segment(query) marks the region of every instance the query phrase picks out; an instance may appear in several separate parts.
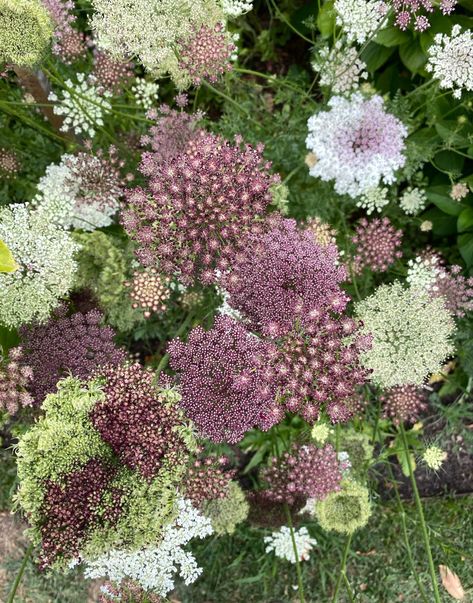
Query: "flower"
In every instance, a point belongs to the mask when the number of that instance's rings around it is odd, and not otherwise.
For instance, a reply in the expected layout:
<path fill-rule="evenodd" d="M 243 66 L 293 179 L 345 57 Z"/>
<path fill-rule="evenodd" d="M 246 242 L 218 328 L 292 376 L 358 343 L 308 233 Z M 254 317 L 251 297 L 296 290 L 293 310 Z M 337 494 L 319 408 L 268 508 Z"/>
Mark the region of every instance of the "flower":
<path fill-rule="evenodd" d="M 167 302 L 170 296 L 170 289 L 169 287 L 170 281 L 169 277 L 161 277 L 153 267 L 140 272 L 136 271 L 133 276 L 132 281 L 127 281 L 123 284 L 130 289 L 130 296 L 133 301 L 132 307 L 143 311 L 145 318 L 149 318 L 152 313 L 165 312 L 167 308 Z"/>
<path fill-rule="evenodd" d="M 337 40 L 331 50 L 327 45 L 318 51 L 311 63 L 313 70 L 320 74 L 319 86 L 330 88 L 331 93 L 341 95 L 352 92 L 358 88 L 360 79 L 366 79 L 368 76 L 365 63 L 359 58 L 357 49 L 352 46 L 348 46 L 340 40 Z"/>
<path fill-rule="evenodd" d="M 157 544 L 136 550 L 113 549 L 96 558 L 88 558 L 83 560 L 85 565 L 85 577 L 93 579 L 107 577 L 113 582 L 120 584 L 126 578 L 134 580 L 146 591 L 150 591 L 164 597 L 174 588 L 174 574 L 178 573 L 187 586 L 195 581 L 202 572 L 193 555 L 182 548 L 195 538 L 204 538 L 213 533 L 210 520 L 192 506 L 189 500 L 181 498 L 177 502 L 177 516 L 173 523 L 165 528 L 161 541 Z"/>
<path fill-rule="evenodd" d="M 324 444 L 330 436 L 332 430 L 329 424 L 325 422 L 317 422 L 312 428 L 311 433 L 311 437 L 319 444 Z"/>
<path fill-rule="evenodd" d="M 192 501 L 193 505 L 197 508 L 202 508 L 207 501 L 222 499 L 226 498 L 229 494 L 230 480 L 234 473 L 233 471 L 225 470 L 225 465 L 227 461 L 226 457 L 218 459 L 211 455 L 204 458 L 199 458 L 194 461 L 188 469 L 185 479 L 185 484 L 184 489 L 186 498 Z"/>
<path fill-rule="evenodd" d="M 431 290 L 431 295 L 443 299 L 446 307 L 455 317 L 463 317 L 467 311 L 473 310 L 473 277 L 466 278 L 461 273 L 462 269 L 459 265 L 454 265 L 447 267 L 441 265 L 439 269 L 439 273 L 435 283 Z"/>
<path fill-rule="evenodd" d="M 226 16 L 230 18 L 236 18 L 252 10 L 253 8 L 253 0 L 222 0 L 222 5 L 223 11 Z"/>
<path fill-rule="evenodd" d="M 209 500 L 204 503 L 203 509 L 204 515 L 210 519 L 214 532 L 218 535 L 229 534 L 233 534 L 237 525 L 245 520 L 248 516 L 249 506 L 244 493 L 240 487 L 236 482 L 231 481 L 226 496 Z"/>
<path fill-rule="evenodd" d="M 0 176 L 6 180 L 15 178 L 17 174 L 20 170 L 21 166 L 17 156 L 15 152 L 9 149 L 4 148 L 0 148 Z"/>
<path fill-rule="evenodd" d="M 115 332 L 110 327 L 102 326 L 103 315 L 94 309 L 84 314 L 79 312 L 67 317 L 65 307 L 60 307 L 46 324 L 21 328 L 25 361 L 33 370 L 34 379 L 30 387 L 36 404 L 41 404 L 47 394 L 55 392 L 57 382 L 66 375 L 70 374 L 81 379 L 86 379 L 98 371 L 99 367 L 109 364 L 117 365 L 125 360 L 126 354 L 113 343 Z"/>
<path fill-rule="evenodd" d="M 441 271 L 438 265 L 439 261 L 438 256 L 433 255 L 427 257 L 417 256 L 415 258 L 408 261 L 408 270 L 406 280 L 411 287 L 427 290 L 434 290 L 438 289 L 436 283 L 439 278 Z"/>
<path fill-rule="evenodd" d="M 218 136 L 199 131 L 198 135 L 188 142 L 185 151 L 169 159 L 150 179 L 150 192 L 138 187 L 130 190 L 127 195 L 128 206 L 121 216 L 121 221 L 126 231 L 138 244 L 137 256 L 142 264 L 149 266 L 157 263 L 159 271 L 172 277 L 178 272 L 180 282 L 188 286 L 196 278 L 205 283 L 213 282 L 215 278 L 215 268 L 225 271 L 232 263 L 236 252 L 243 244 L 243 235 L 248 232 L 261 230 L 261 217 L 271 202 L 270 185 L 278 179 L 269 175 L 270 164 L 263 162 L 261 145 L 255 149 L 248 145 L 241 149 L 239 145 L 231 145 Z"/>
<path fill-rule="evenodd" d="M 265 549 L 267 553 L 274 552 L 277 557 L 284 559 L 292 563 L 296 563 L 296 557 L 292 538 L 294 535 L 295 545 L 299 561 L 309 560 L 310 552 L 318 542 L 308 534 L 307 528 L 303 527 L 293 530 L 293 536 L 292 536 L 290 527 L 282 526 L 278 532 L 273 532 L 271 536 L 264 537 L 264 541 L 267 545 Z"/>
<path fill-rule="evenodd" d="M 4 358 L 0 363 L 0 407 L 12 415 L 18 412 L 20 408 L 33 405 L 33 398 L 27 391 L 33 379 L 33 372 L 30 366 L 24 364 L 24 354 L 21 346 L 10 350 L 8 359 Z"/>
<path fill-rule="evenodd" d="M 434 12 L 434 6 L 430 0 L 393 0 L 392 4 L 396 18 L 395 23 L 402 31 L 406 30 L 412 19 L 415 30 L 422 32 L 430 27 L 430 23 L 426 15 L 417 12 L 422 9 L 429 13 Z M 440 7 L 443 14 L 450 14 L 453 10 L 456 4 L 456 0 L 442 0 Z"/>
<path fill-rule="evenodd" d="M 40 63 L 46 54 L 51 41 L 53 30 L 51 20 L 46 9 L 39 0 L 0 0 L 0 63 L 12 63 L 19 66 L 31 68 Z"/>
<path fill-rule="evenodd" d="M 212 329 L 206 332 L 199 326 L 192 330 L 186 344 L 179 339 L 174 339 L 168 346 L 171 367 L 178 372 L 182 395 L 180 405 L 196 425 L 201 435 L 215 442 L 235 443 L 242 439 L 247 431 L 256 426 L 263 430 L 267 430 L 282 417 L 274 402 L 274 391 L 262 381 L 262 362 L 268 351 L 268 345 L 251 335 L 243 326 L 227 316 L 218 316 Z"/>
<path fill-rule="evenodd" d="M 65 116 L 64 121 L 61 127 L 61 131 L 73 130 L 76 135 L 85 134 L 92 138 L 94 137 L 96 131 L 96 127 L 104 125 L 103 116 L 112 109 L 109 99 L 112 95 L 108 90 L 103 90 L 101 95 L 95 84 L 94 77 L 89 77 L 87 81 L 85 74 L 79 72 L 76 76 L 77 82 L 75 85 L 69 78 L 65 83 L 66 88 L 61 91 L 60 99 L 57 94 L 53 92 L 49 94 L 48 99 L 56 103 L 53 108 L 55 115 Z"/>
<path fill-rule="evenodd" d="M 434 42 L 428 49 L 429 58 L 426 66 L 426 70 L 432 73 L 434 79 L 438 79 L 441 88 L 451 89 L 455 98 L 461 98 L 462 91 L 473 91 L 473 36 L 472 32 L 468 30 L 461 33 L 462 28 L 459 24 L 453 25 L 451 35 L 439 33 L 435 35 Z"/>
<path fill-rule="evenodd" d="M 390 202 L 387 196 L 388 190 L 387 188 L 378 187 L 374 187 L 365 191 L 357 202 L 357 207 L 360 207 L 366 210 L 366 212 L 369 216 L 374 210 L 380 213 L 383 208 Z"/>
<path fill-rule="evenodd" d="M 334 531 L 351 535 L 357 530 L 365 526 L 372 512 L 369 500 L 369 492 L 366 487 L 352 480 L 343 480 L 341 489 L 330 494 L 325 499 L 316 501 L 315 506 L 315 515 L 321 527 L 327 531 Z"/>
<path fill-rule="evenodd" d="M 454 201 L 460 201 L 464 198 L 469 194 L 470 190 L 467 184 L 463 182 L 459 182 L 452 185 L 450 196 Z"/>
<path fill-rule="evenodd" d="M 339 489 L 340 482 L 342 478 L 341 467 L 336 451 L 329 443 L 322 448 L 318 448 L 312 444 L 306 445 L 294 444 L 290 451 L 285 453 L 279 458 L 273 457 L 272 463 L 262 471 L 261 477 L 267 485 L 265 492 L 266 496 L 273 501 L 294 504 L 297 500 L 311 498 L 322 500 L 330 493 Z"/>
<path fill-rule="evenodd" d="M 426 396 L 424 391 L 420 388 L 414 385 L 398 385 L 387 389 L 380 398 L 384 408 L 384 416 L 393 420 L 394 424 L 398 425 L 404 423 L 413 423 L 417 422 L 421 414 L 427 409 Z"/>
<path fill-rule="evenodd" d="M 402 252 L 399 248 L 401 244 L 402 236 L 402 231 L 394 228 L 388 218 L 375 218 L 369 222 L 364 218 L 360 219 L 357 225 L 352 241 L 356 246 L 356 253 L 353 260 L 355 273 L 360 273 L 365 267 L 374 272 L 385 272 L 398 259 L 402 257 Z"/>
<path fill-rule="evenodd" d="M 340 284 L 347 276 L 345 268 L 337 265 L 338 251 L 334 245 L 325 246 L 319 245 L 312 234 L 305 230 L 299 230 L 294 220 L 273 217 L 267 221 L 268 226 L 264 233 L 246 236 L 241 253 L 237 253 L 229 269 L 220 279 L 223 287 L 229 294 L 228 303 L 248 320 L 253 328 L 273 337 L 290 332 L 296 319 L 304 326 L 308 326 L 324 312 L 331 310 L 341 313 L 345 308 L 349 297 L 340 289 Z"/>
<path fill-rule="evenodd" d="M 137 80 L 135 85 L 132 86 L 131 90 L 133 93 L 135 98 L 135 102 L 140 105 L 146 109 L 150 109 L 158 96 L 159 85 L 153 82 L 147 81 L 141 78 Z"/>
<path fill-rule="evenodd" d="M 404 192 L 401 197 L 399 204 L 401 208 L 406 214 L 411 215 L 416 215 L 422 211 L 425 207 L 427 202 L 427 198 L 426 194 L 424 190 L 418 188 L 408 187 Z"/>
<path fill-rule="evenodd" d="M 96 51 L 94 58 L 94 65 L 92 74 L 98 86 L 103 88 L 116 95 L 122 94 L 124 88 L 131 80 L 133 76 L 133 67 L 131 63 L 127 61 L 121 61 L 115 58 L 105 51 Z"/>
<path fill-rule="evenodd" d="M 0 273 L 0 322 L 11 328 L 16 328 L 22 324 L 36 320 L 41 322 L 46 320 L 53 309 L 59 304 L 59 300 L 69 292 L 73 285 L 77 265 L 74 257 L 79 248 L 67 232 L 45 219 L 36 211 L 24 204 L 14 204 L 0 208 L 0 237 L 10 250 L 20 269 L 10 273 Z"/>
<path fill-rule="evenodd" d="M 54 36 L 53 53 L 58 56 L 67 64 L 76 60 L 87 53 L 87 49 L 86 40 L 84 34 L 74 29 L 71 25 L 76 21 L 76 17 L 73 12 L 74 4 L 73 0 L 43 0 L 44 5 L 48 11 L 51 18 L 54 24 Z"/>
<path fill-rule="evenodd" d="M 337 232 L 330 224 L 323 222 L 319 216 L 315 216 L 308 219 L 305 224 L 305 230 L 309 231 L 314 235 L 315 239 L 318 244 L 323 246 L 336 245 L 336 238 Z"/>
<path fill-rule="evenodd" d="M 421 385 L 429 374 L 438 372 L 446 358 L 450 356 L 454 350 L 451 340 L 456 325 L 440 297 L 433 299 L 425 292 L 410 288 L 405 289 L 399 281 L 391 284 L 379 286 L 371 296 L 355 305 L 356 316 L 363 321 L 362 333 L 372 336 L 372 347 L 361 352 L 361 364 L 372 371 L 372 381 L 383 387 L 391 387 L 395 385 Z"/>
<path fill-rule="evenodd" d="M 379 96 L 374 96 L 367 100 L 359 93 L 354 93 L 349 99 L 338 96 L 331 97 L 328 103 L 329 111 L 322 111 L 309 118 L 308 123 L 309 134 L 306 139 L 307 148 L 317 155 L 318 162 L 309 170 L 310 175 L 320 178 L 325 181 L 335 180 L 335 191 L 340 194 L 347 194 L 354 198 L 379 185 L 381 181 L 388 184 L 395 181 L 395 171 L 404 165 L 404 140 L 407 135 L 407 129 L 396 117 L 384 111 L 384 100 Z"/>
<path fill-rule="evenodd" d="M 433 445 L 425 449 L 423 453 L 422 457 L 426 465 L 431 469 L 438 471 L 441 467 L 443 463 L 447 458 L 447 453 L 437 446 Z"/>
<path fill-rule="evenodd" d="M 359 44 L 363 44 L 386 22 L 387 18 L 388 6 L 384 1 L 378 0 L 335 0 L 336 23 L 340 26 L 346 35 L 349 42 L 355 41 Z"/>
<path fill-rule="evenodd" d="M 425 220 L 420 224 L 420 230 L 423 232 L 428 232 L 432 230 L 433 224 L 431 221 Z"/>

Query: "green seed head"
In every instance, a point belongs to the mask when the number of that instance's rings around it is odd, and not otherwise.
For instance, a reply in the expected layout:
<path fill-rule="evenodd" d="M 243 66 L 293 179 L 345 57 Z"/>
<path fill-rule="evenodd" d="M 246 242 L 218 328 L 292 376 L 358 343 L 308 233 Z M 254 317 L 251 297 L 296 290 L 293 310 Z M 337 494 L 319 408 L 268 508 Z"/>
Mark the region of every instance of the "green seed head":
<path fill-rule="evenodd" d="M 315 509 L 315 514 L 321 526 L 325 530 L 348 534 L 352 534 L 358 529 L 365 526 L 371 514 L 371 508 L 369 500 L 369 493 L 366 487 L 356 482 L 349 480 L 345 480 L 342 484 L 341 491 L 330 493 L 324 500 L 316 502 Z"/>

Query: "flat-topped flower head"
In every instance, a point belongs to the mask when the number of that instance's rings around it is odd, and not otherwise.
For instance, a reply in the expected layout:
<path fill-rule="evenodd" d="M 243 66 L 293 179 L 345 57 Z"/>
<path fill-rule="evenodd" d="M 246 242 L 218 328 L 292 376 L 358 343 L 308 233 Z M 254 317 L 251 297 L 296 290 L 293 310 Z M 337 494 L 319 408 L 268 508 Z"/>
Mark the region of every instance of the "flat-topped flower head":
<path fill-rule="evenodd" d="M 427 400 L 426 393 L 419 387 L 412 385 L 402 385 L 392 387 L 387 389 L 380 398 L 383 404 L 384 415 L 389 418 L 397 425 L 404 423 L 414 423 L 419 420 L 420 416 L 427 408 Z"/>
<path fill-rule="evenodd" d="M 394 264 L 396 260 L 402 257 L 402 253 L 400 249 L 403 231 L 395 229 L 388 218 L 376 218 L 370 221 L 363 217 L 358 223 L 352 241 L 356 245 L 356 250 L 354 258 L 354 269 L 356 273 L 360 273 L 365 267 L 374 272 L 385 272 L 388 268 Z"/>

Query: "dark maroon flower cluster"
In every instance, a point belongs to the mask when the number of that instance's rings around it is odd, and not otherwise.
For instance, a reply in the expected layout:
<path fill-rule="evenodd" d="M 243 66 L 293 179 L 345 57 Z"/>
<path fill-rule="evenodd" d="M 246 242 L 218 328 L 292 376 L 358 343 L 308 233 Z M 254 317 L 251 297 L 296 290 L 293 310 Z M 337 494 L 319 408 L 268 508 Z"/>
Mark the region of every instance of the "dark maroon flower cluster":
<path fill-rule="evenodd" d="M 121 513 L 121 493 L 117 490 L 111 489 L 110 485 L 116 470 L 108 466 L 98 459 L 92 459 L 82 468 L 67 475 L 62 484 L 51 482 L 47 484 L 46 491 L 41 510 L 44 520 L 41 529 L 42 542 L 41 565 L 45 567 L 50 565 L 59 558 L 72 559 L 79 555 L 82 541 L 92 529 L 104 525 L 113 525 L 118 519 Z M 106 491 L 108 493 L 106 510 L 101 509 Z"/>
<path fill-rule="evenodd" d="M 380 399 L 383 404 L 385 417 L 392 419 L 396 425 L 403 423 L 414 423 L 419 420 L 422 413 L 427 409 L 426 396 L 422 388 L 412 385 L 401 385 L 392 387 L 386 390 Z"/>
<path fill-rule="evenodd" d="M 97 51 L 94 57 L 94 66 L 92 74 L 95 78 L 97 84 L 101 87 L 113 93 L 118 95 L 122 93 L 124 87 L 130 82 L 133 77 L 133 67 L 131 63 L 118 60 L 105 51 Z"/>
<path fill-rule="evenodd" d="M 23 364 L 24 360 L 24 354 L 21 346 L 10 350 L 9 357 L 0 362 L 0 409 L 6 410 L 9 414 L 13 415 L 21 408 L 27 406 L 31 406 L 34 402 L 33 398 L 27 390 L 31 385 L 33 378 L 33 371 L 30 366 Z"/>
<path fill-rule="evenodd" d="M 201 131 L 188 143 L 185 152 L 168 160 L 154 177 L 150 178 L 150 192 L 136 187 L 127 194 L 128 208 L 122 214 L 122 223 L 128 233 L 138 244 L 137 256 L 144 266 L 158 265 L 160 271 L 171 276 L 178 273 L 183 284 L 191 284 L 196 278 L 207 284 L 215 281 L 215 269 L 225 272 L 233 263 L 235 254 L 243 245 L 243 235 L 252 230 L 258 232 L 262 231 L 261 218 L 271 201 L 270 187 L 278 178 L 269 174 L 270 164 L 263 161 L 261 145 L 255 148 L 248 145 L 242 148 L 240 137 L 234 146 L 218 136 Z"/>
<path fill-rule="evenodd" d="M 340 288 L 340 283 L 347 278 L 346 269 L 337 265 L 338 253 L 335 245 L 323 246 L 317 243 L 312 233 L 298 229 L 295 221 L 274 216 L 267 220 L 269 229 L 260 236 L 251 235 L 246 238 L 244 249 L 236 255 L 231 268 L 221 279 L 222 285 L 229 294 L 228 303 L 250 321 L 251 328 L 273 337 L 283 335 L 292 329 L 296 320 L 303 325 L 310 325 L 314 319 L 318 319 L 323 311 L 342 312 L 345 308 L 349 298 Z"/>
<path fill-rule="evenodd" d="M 21 328 L 21 332 L 25 354 L 25 362 L 32 368 L 34 376 L 30 389 L 36 403 L 41 404 L 47 394 L 55 392 L 57 382 L 69 374 L 85 380 L 97 371 L 99 367 L 108 364 L 118 365 L 125 360 L 127 354 L 116 346 L 113 340 L 115 333 L 113 329 L 107 326 L 102 326 L 103 315 L 94 309 L 84 314 L 80 312 L 66 317 L 66 309 L 62 306 L 47 324 Z"/>
<path fill-rule="evenodd" d="M 227 316 L 219 316 L 212 329 L 206 332 L 199 326 L 192 330 L 186 344 L 179 339 L 173 340 L 169 345 L 170 360 L 172 368 L 179 372 L 182 397 L 181 406 L 197 426 L 202 436 L 217 442 L 237 443 L 250 428 L 258 427 L 265 431 L 282 418 L 282 409 L 274 401 L 274 389 L 271 383 L 264 383 L 262 376 L 262 369 L 270 347 L 252 335 L 240 324 Z"/>
<path fill-rule="evenodd" d="M 179 43 L 179 68 L 188 73 L 194 85 L 199 86 L 204 79 L 212 82 L 216 82 L 219 76 L 233 68 L 230 61 L 237 47 L 229 40 L 229 37 L 223 25 L 219 23 L 213 28 L 203 25 L 199 28 L 195 27 L 191 36 Z"/>
<path fill-rule="evenodd" d="M 326 313 L 323 313 L 305 329 L 295 329 L 278 341 L 276 346 L 271 349 L 269 359 L 261 375 L 268 387 L 276 387 L 278 401 L 290 412 L 299 412 L 307 422 L 316 422 L 323 404 L 332 422 L 336 423 L 348 421 L 358 409 L 357 390 L 367 379 L 369 372 L 359 365 L 359 352 L 368 345 L 367 339 L 356 335 L 357 323 L 349 317 L 333 317 Z"/>
<path fill-rule="evenodd" d="M 184 442 L 176 428 L 183 424 L 178 410 L 166 402 L 164 394 L 160 393 L 153 383 L 154 375 L 137 363 L 129 366 L 111 367 L 102 372 L 106 380 L 104 388 L 105 400 L 96 404 L 90 414 L 92 422 L 104 441 L 108 443 L 125 465 L 140 472 L 143 477 L 149 480 L 153 479 L 165 462 L 172 464 L 182 461 L 182 456 L 186 450 Z"/>
<path fill-rule="evenodd" d="M 352 239 L 356 246 L 356 254 L 354 258 L 354 269 L 355 273 L 360 273 L 364 268 L 368 268 L 374 272 L 384 272 L 398 259 L 402 257 L 402 253 L 399 248 L 401 244 L 402 236 L 402 231 L 394 228 L 388 218 L 376 218 L 370 221 L 363 218 L 359 221 L 354 235 Z"/>
<path fill-rule="evenodd" d="M 218 459 L 212 456 L 208 456 L 203 459 L 196 459 L 189 468 L 185 480 L 185 498 L 189 499 L 193 502 L 195 506 L 200 508 L 205 501 L 226 497 L 228 493 L 228 489 L 230 481 L 234 475 L 234 471 L 224 469 L 228 459 L 224 458 Z"/>
<path fill-rule="evenodd" d="M 306 445 L 295 444 L 290 451 L 285 453 L 281 458 L 272 458 L 272 464 L 263 470 L 262 479 L 269 485 L 266 491 L 268 498 L 278 502 L 284 502 L 292 504 L 300 498 L 322 500 L 330 493 L 339 490 L 342 477 L 340 465 L 335 449 L 329 444 L 322 448 L 318 448 L 312 444 Z"/>
<path fill-rule="evenodd" d="M 172 109 L 164 103 L 157 112 L 154 108 L 148 112 L 147 117 L 156 120 L 156 124 L 150 128 L 149 133 L 143 136 L 140 141 L 143 146 L 151 146 L 152 151 L 143 152 L 139 169 L 146 176 L 156 176 L 166 163 L 186 151 L 190 141 L 198 136 L 201 131 L 196 126 L 203 116 L 200 112 L 192 114 Z"/>
<path fill-rule="evenodd" d="M 111 583 L 107 583 L 103 586 L 101 594 L 97 603 L 111 603 L 119 600 L 122 603 L 161 603 L 163 602 L 162 598 L 155 594 L 149 592 L 145 592 L 139 585 L 129 580 L 125 580 L 121 582 L 119 587 Z"/>

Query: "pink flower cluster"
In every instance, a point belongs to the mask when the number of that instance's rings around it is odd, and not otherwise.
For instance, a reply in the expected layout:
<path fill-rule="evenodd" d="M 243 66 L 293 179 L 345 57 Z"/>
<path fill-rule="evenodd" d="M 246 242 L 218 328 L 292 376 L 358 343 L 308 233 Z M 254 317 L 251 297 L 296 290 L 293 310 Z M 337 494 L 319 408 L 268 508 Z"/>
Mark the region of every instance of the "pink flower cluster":
<path fill-rule="evenodd" d="M 416 31 L 422 32 L 429 28 L 430 24 L 429 20 L 425 14 L 418 14 L 422 10 L 428 13 L 434 12 L 434 6 L 431 0 L 393 0 L 392 4 L 395 15 L 395 23 L 403 32 L 412 22 Z M 441 0 L 440 5 L 440 9 L 443 15 L 450 15 L 455 8 L 458 0 Z"/>
<path fill-rule="evenodd" d="M 219 136 L 199 131 L 197 136 L 189 141 L 185 151 L 165 162 L 162 168 L 150 178 L 149 191 L 136 187 L 127 194 L 128 208 L 122 212 L 121 221 L 126 231 L 138 244 L 137 256 L 143 265 L 150 266 L 157 264 L 160 271 L 172 277 L 177 272 L 183 284 L 191 284 L 196 278 L 207 284 L 215 281 L 215 268 L 225 272 L 233 263 L 235 254 L 241 247 L 244 234 L 250 231 L 261 231 L 261 218 L 271 201 L 270 186 L 278 179 L 269 175 L 270 164 L 263 161 L 261 145 L 255 148 L 248 145 L 242 148 L 240 137 L 233 146 Z"/>
<path fill-rule="evenodd" d="M 143 271 L 136 271 L 133 275 L 132 280 L 124 283 L 125 286 L 130 288 L 130 297 L 133 299 L 132 308 L 142 310 L 145 318 L 149 318 L 153 313 L 161 312 L 165 312 L 167 308 L 167 302 L 170 296 L 170 292 L 169 285 L 170 281 L 169 277 L 163 277 L 158 274 L 157 269 L 150 268 Z"/>
<path fill-rule="evenodd" d="M 121 94 L 125 85 L 129 83 L 133 77 L 133 67 L 131 63 L 118 60 L 106 52 L 102 51 L 96 51 L 94 58 L 94 65 L 92 73 L 96 81 L 98 86 L 103 88 L 117 95 Z"/>
<path fill-rule="evenodd" d="M 32 405 L 34 401 L 32 396 L 27 390 L 31 385 L 33 378 L 33 371 L 30 366 L 23 364 L 24 354 L 21 346 L 10 350 L 8 360 L 4 359 L 0 364 L 0 408 L 5 410 L 12 415 L 16 413 L 20 408 Z"/>
<path fill-rule="evenodd" d="M 227 459 L 223 458 L 218 459 L 212 456 L 209 456 L 202 459 L 196 459 L 189 468 L 185 480 L 185 498 L 189 499 L 193 502 L 194 506 L 200 508 L 205 501 L 227 497 L 229 483 L 235 471 L 225 470 Z"/>
<path fill-rule="evenodd" d="M 402 253 L 400 249 L 402 238 L 402 230 L 398 230 L 394 228 L 388 218 L 376 218 L 370 221 L 365 218 L 359 220 L 352 242 L 356 245 L 356 254 L 353 259 L 354 269 L 355 273 L 360 273 L 365 267 L 374 272 L 384 272 L 398 259 L 402 257 Z"/>
<path fill-rule="evenodd" d="M 421 388 L 411 385 L 401 385 L 392 387 L 385 391 L 380 399 L 383 404 L 385 416 L 392 419 L 395 424 L 406 423 L 414 423 L 419 420 L 422 413 L 427 409 L 426 396 Z"/>
<path fill-rule="evenodd" d="M 48 11 L 55 26 L 54 36 L 53 53 L 61 58 L 65 63 L 70 63 L 82 57 L 87 52 L 87 41 L 85 35 L 72 27 L 77 17 L 73 13 L 75 3 L 71 0 L 43 0 L 44 5 Z"/>
<path fill-rule="evenodd" d="M 4 148 L 0 148 L 0 176 L 4 179 L 11 179 L 16 176 L 20 169 L 20 163 L 17 156 L 15 152 L 9 149 Z"/>

